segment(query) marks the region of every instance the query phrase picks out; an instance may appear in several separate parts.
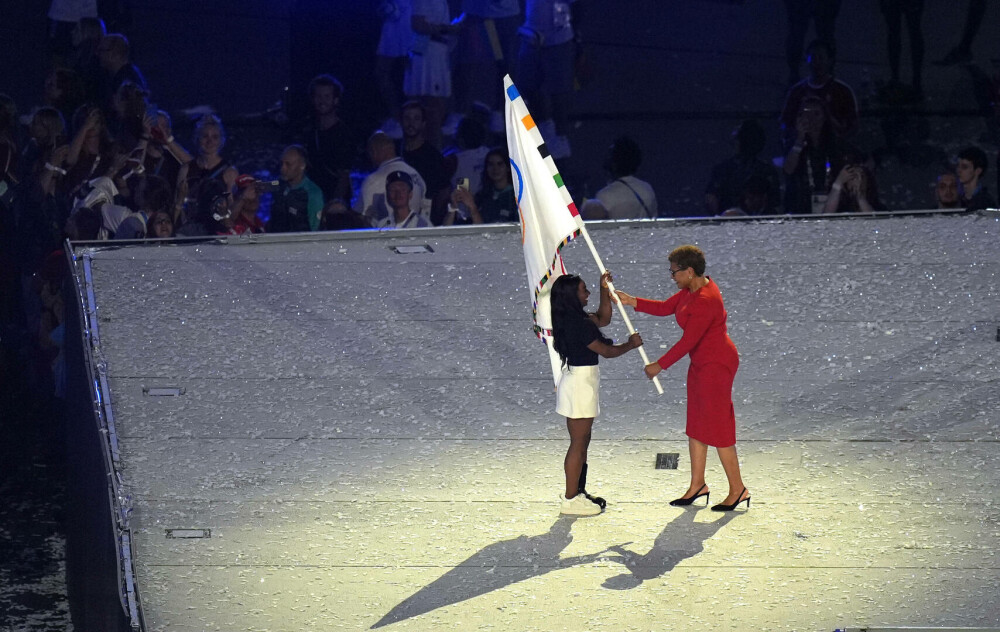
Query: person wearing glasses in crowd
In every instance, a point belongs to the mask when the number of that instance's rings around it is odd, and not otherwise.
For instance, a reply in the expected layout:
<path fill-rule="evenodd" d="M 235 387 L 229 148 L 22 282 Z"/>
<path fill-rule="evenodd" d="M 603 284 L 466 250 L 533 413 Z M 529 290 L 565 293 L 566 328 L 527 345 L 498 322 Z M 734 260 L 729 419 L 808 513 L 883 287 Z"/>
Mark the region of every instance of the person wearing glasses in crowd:
<path fill-rule="evenodd" d="M 704 477 L 708 446 L 715 446 L 729 482 L 729 493 L 723 502 L 712 507 L 713 511 L 731 511 L 745 501 L 749 508 L 750 495 L 742 479 L 736 450 L 735 415 L 732 400 L 732 385 L 739 363 L 738 351 L 727 333 L 727 315 L 719 288 L 710 277 L 705 276 L 706 261 L 702 250 L 692 245 L 683 245 L 669 253 L 670 274 L 679 291 L 664 302 L 638 298 L 621 291 L 616 292 L 619 300 L 640 312 L 658 316 L 674 315 L 684 334 L 658 361 L 645 366 L 645 373 L 650 380 L 690 353 L 690 363 L 687 376 L 687 431 L 691 464 L 691 483 L 685 495 L 669 503 L 674 506 L 687 506 L 704 495 L 709 503 L 709 488 Z"/>
<path fill-rule="evenodd" d="M 172 216 L 169 211 L 157 211 L 151 215 L 147 221 L 146 230 L 146 234 L 148 238 L 172 238 L 174 235 L 174 228 Z"/>

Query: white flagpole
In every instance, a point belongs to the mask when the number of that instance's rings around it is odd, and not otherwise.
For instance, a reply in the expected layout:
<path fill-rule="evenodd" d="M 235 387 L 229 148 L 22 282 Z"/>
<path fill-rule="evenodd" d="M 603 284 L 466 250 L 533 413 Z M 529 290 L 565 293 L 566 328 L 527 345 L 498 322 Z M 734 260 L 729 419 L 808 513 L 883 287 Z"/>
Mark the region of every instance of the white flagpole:
<path fill-rule="evenodd" d="M 582 219 L 578 221 L 581 234 L 584 238 L 599 268 L 602 275 L 607 270 L 591 239 Z M 628 329 L 630 335 L 636 332 L 625 309 L 615 293 L 613 283 L 609 281 L 608 288 L 613 301 L 617 307 Z M 638 348 L 645 367 L 650 362 L 643 346 Z M 657 377 L 652 380 L 659 394 L 663 394 L 663 389 Z"/>

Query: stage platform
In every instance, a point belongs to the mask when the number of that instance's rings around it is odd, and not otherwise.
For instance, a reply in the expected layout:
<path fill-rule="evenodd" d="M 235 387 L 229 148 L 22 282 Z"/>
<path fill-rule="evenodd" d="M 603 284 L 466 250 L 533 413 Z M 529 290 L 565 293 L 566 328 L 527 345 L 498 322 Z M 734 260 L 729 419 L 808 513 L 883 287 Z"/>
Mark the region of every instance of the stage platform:
<path fill-rule="evenodd" d="M 741 463 L 752 497 L 750 510 L 726 514 L 667 505 L 686 489 L 689 466 L 684 432 L 686 361 L 662 374 L 663 396 L 643 377 L 638 353 L 602 362 L 602 415 L 594 426 L 588 489 L 610 501 L 601 516 L 573 519 L 557 514 L 567 436 L 564 419 L 556 415 L 547 355 L 533 335 L 519 226 L 317 235 L 204 243 L 75 248 L 78 268 L 89 264 L 99 332 L 96 357 L 106 368 L 124 488 L 130 498 L 135 579 L 146 629 L 165 632 L 335 630 L 828 630 L 865 627 L 1000 627 L 1000 383 L 1000 247 L 997 214 L 829 219 L 593 224 L 590 233 L 621 290 L 662 299 L 674 292 L 665 257 L 676 244 L 699 244 L 727 303 L 730 333 L 742 356 L 734 392 Z M 633 316 L 653 358 L 680 337 L 674 319 Z M 567 268 L 596 286 L 598 271 L 585 245 L 573 243 L 564 250 Z M 725 477 L 713 450 L 707 471 L 714 504 L 726 496 Z M 679 453 L 678 469 L 654 469 L 659 453 Z M 627 334 L 618 314 L 604 332 L 621 341 Z"/>

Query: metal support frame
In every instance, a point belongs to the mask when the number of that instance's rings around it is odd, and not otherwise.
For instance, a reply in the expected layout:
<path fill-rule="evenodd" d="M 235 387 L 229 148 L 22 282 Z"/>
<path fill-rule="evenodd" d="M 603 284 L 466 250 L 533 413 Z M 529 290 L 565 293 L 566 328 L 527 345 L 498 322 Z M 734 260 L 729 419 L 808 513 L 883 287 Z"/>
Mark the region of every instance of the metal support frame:
<path fill-rule="evenodd" d="M 89 381 L 92 385 L 94 416 L 97 423 L 97 431 L 104 440 L 102 444 L 109 505 L 114 518 L 115 544 L 118 557 L 118 575 L 119 599 L 132 630 L 141 631 L 145 629 L 135 576 L 130 520 L 132 509 L 132 499 L 123 480 L 117 432 L 111 402 L 111 394 L 107 373 L 107 365 L 101 349 L 97 302 L 94 292 L 92 270 L 92 254 L 86 253 L 78 256 L 67 241 L 65 250 L 76 286 L 85 341 L 84 350 Z"/>

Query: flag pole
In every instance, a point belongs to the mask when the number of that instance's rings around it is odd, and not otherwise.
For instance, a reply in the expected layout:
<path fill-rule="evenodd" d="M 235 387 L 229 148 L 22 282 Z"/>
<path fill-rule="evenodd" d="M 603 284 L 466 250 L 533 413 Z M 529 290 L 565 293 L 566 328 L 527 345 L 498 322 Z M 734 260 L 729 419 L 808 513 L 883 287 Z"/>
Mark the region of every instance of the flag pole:
<path fill-rule="evenodd" d="M 606 272 L 606 268 L 590 237 L 583 220 L 578 218 L 580 232 L 587 244 L 597 264 L 602 275 Z M 608 288 L 613 301 L 617 307 L 626 325 L 630 335 L 636 332 L 629 317 L 624 307 L 615 293 L 615 289 L 612 282 L 608 281 Z M 637 347 L 644 364 L 644 366 L 650 364 L 650 362 L 643 346 Z M 663 389 L 657 377 L 654 377 L 652 380 L 659 394 L 663 394 Z"/>

